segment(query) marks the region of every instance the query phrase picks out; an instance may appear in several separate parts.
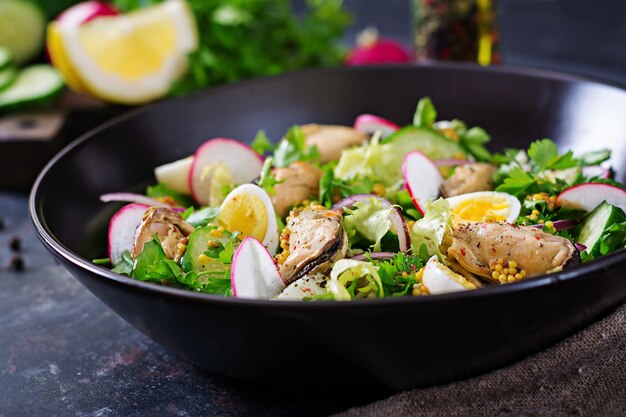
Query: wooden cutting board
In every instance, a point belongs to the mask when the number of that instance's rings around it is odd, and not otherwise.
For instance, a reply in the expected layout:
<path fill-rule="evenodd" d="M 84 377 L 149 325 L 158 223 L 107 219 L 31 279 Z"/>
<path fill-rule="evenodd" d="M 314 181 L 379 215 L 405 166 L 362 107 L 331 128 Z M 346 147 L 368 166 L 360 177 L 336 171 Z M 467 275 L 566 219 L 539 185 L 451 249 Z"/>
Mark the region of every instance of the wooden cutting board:
<path fill-rule="evenodd" d="M 83 95 L 77 94 L 67 90 L 51 105 L 23 112 L 0 115 L 0 190 L 29 191 L 38 174 L 48 161 L 61 149 L 73 140 L 94 127 L 127 110 L 129 108 L 118 106 L 112 106 Z"/>

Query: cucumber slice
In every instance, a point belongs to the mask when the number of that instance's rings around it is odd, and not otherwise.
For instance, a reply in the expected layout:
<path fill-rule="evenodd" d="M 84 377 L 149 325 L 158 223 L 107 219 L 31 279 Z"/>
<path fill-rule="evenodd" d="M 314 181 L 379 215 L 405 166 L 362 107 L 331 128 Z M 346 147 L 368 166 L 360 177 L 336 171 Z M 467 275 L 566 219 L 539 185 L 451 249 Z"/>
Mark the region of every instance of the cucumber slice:
<path fill-rule="evenodd" d="M 12 84 L 16 79 L 18 75 L 18 70 L 12 67 L 8 67 L 4 69 L 0 69 L 0 92 L 4 90 Z"/>
<path fill-rule="evenodd" d="M 23 105 L 38 103 L 50 99 L 60 92 L 63 88 L 63 81 L 57 72 L 50 65 L 35 65 L 27 68 L 19 73 L 16 80 L 6 89 L 0 93 L 0 111 L 10 110 Z"/>
<path fill-rule="evenodd" d="M 604 201 L 589 214 L 582 223 L 580 233 L 577 242 L 587 247 L 586 252 L 595 256 L 600 253 L 601 238 L 605 230 L 613 224 L 626 221 L 626 214 L 619 208 L 611 205 Z"/>
<path fill-rule="evenodd" d="M 35 2 L 24 0 L 0 0 L 0 44 L 10 50 L 17 64 L 25 63 L 35 57 L 41 50 L 43 45 L 45 28 L 46 23 L 44 14 Z"/>
<path fill-rule="evenodd" d="M 10 50 L 7 48 L 0 46 L 0 70 L 2 70 L 8 67 L 12 64 L 13 60 L 13 56 Z"/>
<path fill-rule="evenodd" d="M 386 138 L 382 143 L 392 143 L 401 151 L 402 155 L 415 150 L 422 152 L 432 159 L 440 159 L 457 158 L 465 154 L 463 148 L 457 143 L 447 138 L 428 128 L 411 126 L 406 126 Z"/>
<path fill-rule="evenodd" d="M 213 258 L 201 256 L 208 248 L 208 242 L 217 238 L 210 233 L 217 228 L 214 226 L 205 226 L 197 229 L 189 235 L 187 249 L 182 261 L 182 267 L 184 271 L 206 272 L 204 271 L 225 272 L 229 269 L 229 266 Z"/>

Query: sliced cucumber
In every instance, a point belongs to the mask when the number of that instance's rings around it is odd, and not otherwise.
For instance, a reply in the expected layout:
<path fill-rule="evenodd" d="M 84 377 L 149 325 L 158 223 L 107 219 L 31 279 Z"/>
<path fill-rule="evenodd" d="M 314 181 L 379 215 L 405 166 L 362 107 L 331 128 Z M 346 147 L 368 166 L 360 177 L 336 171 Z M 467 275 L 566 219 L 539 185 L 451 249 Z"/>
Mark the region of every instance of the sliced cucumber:
<path fill-rule="evenodd" d="M 210 233 L 217 228 L 213 226 L 205 226 L 197 229 L 189 235 L 187 249 L 182 261 L 182 266 L 183 270 L 187 271 L 206 272 L 204 271 L 226 272 L 230 266 L 224 264 L 218 260 L 205 256 L 201 256 L 208 248 L 208 242 L 217 239 Z"/>
<path fill-rule="evenodd" d="M 18 75 L 18 70 L 13 67 L 8 67 L 4 69 L 0 69 L 0 92 L 4 90 L 10 86 L 16 79 Z"/>
<path fill-rule="evenodd" d="M 0 46 L 0 70 L 2 70 L 8 67 L 12 64 L 13 60 L 13 56 L 10 50 L 7 48 Z"/>
<path fill-rule="evenodd" d="M 16 64 L 23 64 L 37 56 L 41 51 L 43 45 L 46 23 L 44 14 L 36 2 L 25 0 L 0 0 L 0 44 L 11 51 Z"/>
<path fill-rule="evenodd" d="M 32 104 L 44 101 L 51 98 L 60 92 L 63 88 L 63 82 L 57 71 L 48 65 L 35 65 L 26 68 L 19 73 L 16 80 L 6 89 L 0 93 L 0 111 L 6 110 L 10 110 L 23 105 Z"/>
<path fill-rule="evenodd" d="M 384 140 L 384 143 L 392 143 L 401 151 L 402 155 L 415 150 L 422 152 L 432 159 L 440 159 L 457 158 L 466 154 L 463 149 L 458 143 L 447 138 L 428 128 L 411 126 L 406 126 L 391 135 Z"/>
<path fill-rule="evenodd" d="M 611 205 L 604 201 L 597 207 L 586 217 L 581 226 L 581 230 L 577 241 L 588 248 L 584 251 L 594 256 L 600 253 L 601 238 L 605 230 L 613 224 L 626 221 L 626 214 L 619 208 Z"/>

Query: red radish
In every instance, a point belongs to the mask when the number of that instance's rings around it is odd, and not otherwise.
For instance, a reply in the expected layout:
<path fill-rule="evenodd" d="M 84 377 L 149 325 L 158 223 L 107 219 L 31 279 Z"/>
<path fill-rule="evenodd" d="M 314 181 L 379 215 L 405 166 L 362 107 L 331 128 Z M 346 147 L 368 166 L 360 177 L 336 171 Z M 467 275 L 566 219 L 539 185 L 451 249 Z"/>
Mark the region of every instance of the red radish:
<path fill-rule="evenodd" d="M 389 39 L 379 39 L 378 32 L 375 28 L 367 28 L 357 37 L 357 45 L 349 54 L 346 60 L 347 66 L 352 66 L 387 63 L 407 63 L 412 61 L 411 54 L 403 44 L 397 41 Z"/>
<path fill-rule="evenodd" d="M 557 205 L 580 209 L 590 212 L 604 201 L 611 205 L 618 207 L 626 212 L 626 192 L 622 189 L 612 185 L 600 183 L 584 183 L 567 189 L 558 195 L 556 201 Z"/>
<path fill-rule="evenodd" d="M 97 1 L 87 1 L 85 2 L 79 3 L 67 9 L 56 18 L 56 22 L 61 26 L 77 26 L 88 22 L 96 18 L 104 16 L 115 16 L 120 14 L 115 7 L 108 3 Z"/>
<path fill-rule="evenodd" d="M 210 189 L 209 185 L 211 178 L 203 178 L 204 170 L 211 165 L 221 163 L 225 164 L 229 170 L 236 184 L 242 184 L 250 182 L 259 176 L 262 169 L 264 159 L 248 145 L 233 139 L 221 138 L 215 138 L 207 141 L 198 148 L 195 154 L 188 178 L 188 183 L 193 197 L 198 204 L 206 205 L 210 204 L 209 197 Z"/>
<path fill-rule="evenodd" d="M 262 243 L 250 236 L 244 239 L 235 252 L 233 256 L 231 268 L 231 283 L 233 296 L 240 298 L 268 299 L 273 298 L 279 295 L 285 287 L 285 285 L 272 257 Z"/>
<path fill-rule="evenodd" d="M 381 117 L 369 114 L 362 114 L 355 119 L 354 128 L 362 133 L 373 134 L 380 130 L 381 134 L 381 138 L 385 138 L 401 128 L 400 126 L 388 120 Z"/>
<path fill-rule="evenodd" d="M 166 164 L 160 166 L 154 169 L 155 176 L 158 182 L 162 183 L 169 188 L 175 191 L 186 194 L 191 194 L 188 181 L 189 175 L 193 162 L 193 156 L 189 156 L 189 157 Z"/>
<path fill-rule="evenodd" d="M 131 251 L 133 244 L 136 229 L 141 222 L 144 215 L 149 206 L 142 204 L 133 203 L 123 206 L 110 220 L 108 232 L 108 250 L 112 265 L 115 265 L 121 261 L 122 255 L 125 251 Z"/>
<path fill-rule="evenodd" d="M 389 215 L 389 219 L 391 223 L 396 230 L 398 237 L 399 249 L 402 253 L 408 251 L 410 245 L 409 238 L 409 232 L 406 223 L 399 210 L 400 209 L 394 208 Z M 373 194 L 354 194 L 334 204 L 331 208 L 331 210 L 343 212 L 343 209 L 353 207 L 358 202 L 367 202 L 372 198 L 378 199 L 385 208 L 393 205 L 385 199 Z"/>
<path fill-rule="evenodd" d="M 610 176 L 610 170 L 606 168 L 599 166 L 595 165 L 597 166 L 586 166 L 582 168 L 582 173 L 585 177 L 589 178 L 600 177 L 598 178 L 608 179 Z"/>
<path fill-rule="evenodd" d="M 425 203 L 428 199 L 438 197 L 441 184 L 442 186 L 443 179 L 437 167 L 433 161 L 424 154 L 418 151 L 411 151 L 404 156 L 402 166 L 402 171 L 406 188 L 415 206 L 422 215 L 425 213 Z"/>
<path fill-rule="evenodd" d="M 172 206 L 168 204 L 153 198 L 140 194 L 120 192 L 118 193 L 110 193 L 104 194 L 99 197 L 102 202 L 111 202 L 115 201 L 120 202 L 124 202 L 137 203 L 149 206 L 154 206 L 172 208 Z"/>

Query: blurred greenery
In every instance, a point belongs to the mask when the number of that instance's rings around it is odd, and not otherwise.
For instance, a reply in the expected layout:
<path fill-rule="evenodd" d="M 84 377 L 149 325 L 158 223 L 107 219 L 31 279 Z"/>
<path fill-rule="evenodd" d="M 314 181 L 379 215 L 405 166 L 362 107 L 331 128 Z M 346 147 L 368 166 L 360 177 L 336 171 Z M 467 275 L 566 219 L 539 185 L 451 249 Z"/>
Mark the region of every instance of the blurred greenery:
<path fill-rule="evenodd" d="M 39 5 L 46 15 L 49 20 L 53 19 L 60 14 L 60 13 L 74 4 L 78 3 L 81 1 L 71 0 L 30 0 L 30 1 Z"/>
<path fill-rule="evenodd" d="M 190 67 L 186 75 L 173 86 L 172 94 L 181 95 L 211 85 L 230 82 L 256 76 L 277 74 L 302 68 L 335 66 L 342 62 L 346 51 L 337 44 L 351 20 L 351 15 L 344 10 L 342 0 L 308 0 L 308 13 L 296 17 L 289 0 L 188 0 L 197 20 L 200 37 L 200 46 L 190 57 Z M 162 0 L 113 0 L 114 4 L 124 12 L 157 3 Z"/>

